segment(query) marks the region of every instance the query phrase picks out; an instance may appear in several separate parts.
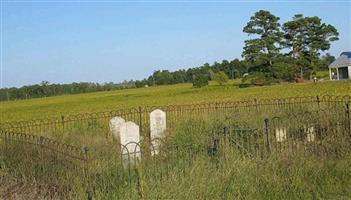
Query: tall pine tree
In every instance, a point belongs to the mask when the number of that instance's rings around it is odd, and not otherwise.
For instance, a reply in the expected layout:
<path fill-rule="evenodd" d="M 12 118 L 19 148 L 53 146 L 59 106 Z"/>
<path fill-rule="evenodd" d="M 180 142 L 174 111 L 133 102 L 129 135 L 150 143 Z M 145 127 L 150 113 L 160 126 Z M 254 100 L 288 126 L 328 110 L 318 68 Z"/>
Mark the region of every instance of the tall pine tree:
<path fill-rule="evenodd" d="M 305 76 L 308 76 L 315 66 L 317 61 L 319 60 L 320 52 L 324 51 L 329 49 L 332 41 L 338 40 L 338 32 L 335 27 L 329 24 L 322 23 L 320 18 L 316 16 L 314 17 L 305 17 L 301 14 L 293 16 L 293 20 L 287 22 L 283 24 L 283 29 L 285 33 L 285 37 L 284 44 L 286 48 L 290 49 L 289 55 L 295 60 L 294 64 L 296 73 L 302 78 Z"/>
<path fill-rule="evenodd" d="M 250 20 L 244 28 L 242 32 L 248 33 L 249 36 L 253 35 L 257 37 L 245 41 L 244 50 L 242 56 L 247 60 L 253 63 L 259 63 L 262 68 L 259 70 L 265 72 L 270 72 L 273 65 L 274 60 L 280 51 L 280 44 L 283 38 L 283 34 L 280 29 L 279 18 L 275 16 L 268 11 L 260 10 L 253 15 Z"/>

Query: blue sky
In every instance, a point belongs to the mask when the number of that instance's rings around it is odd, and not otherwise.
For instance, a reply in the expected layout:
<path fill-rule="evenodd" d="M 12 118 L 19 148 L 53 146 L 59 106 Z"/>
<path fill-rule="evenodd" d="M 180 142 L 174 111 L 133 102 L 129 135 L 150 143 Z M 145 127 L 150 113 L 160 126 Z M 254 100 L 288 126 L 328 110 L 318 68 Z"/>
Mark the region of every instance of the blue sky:
<path fill-rule="evenodd" d="M 180 2 L 164 1 L 123 2 L 111 1 L 100 2 L 44 1 L 2 1 L 1 15 L 2 19 L 1 40 L 2 54 L 1 87 L 19 86 L 37 83 L 46 80 L 52 83 L 65 83 L 85 81 L 94 82 L 118 82 L 128 79 L 142 79 L 151 74 L 154 70 L 161 69 L 174 70 L 184 68 L 199 66 L 207 62 L 211 63 L 225 59 L 230 60 L 241 57 L 244 40 L 249 37 L 241 31 L 253 13 L 261 9 L 268 10 L 281 18 L 281 23 L 291 19 L 294 14 L 302 13 L 306 16 L 320 16 L 324 22 L 334 25 L 340 33 L 340 40 L 333 43 L 329 52 L 337 57 L 341 51 L 351 51 L 351 12 L 350 1 L 332 1 L 328 2 L 316 1 L 282 1 L 198 2 L 184 1 Z"/>

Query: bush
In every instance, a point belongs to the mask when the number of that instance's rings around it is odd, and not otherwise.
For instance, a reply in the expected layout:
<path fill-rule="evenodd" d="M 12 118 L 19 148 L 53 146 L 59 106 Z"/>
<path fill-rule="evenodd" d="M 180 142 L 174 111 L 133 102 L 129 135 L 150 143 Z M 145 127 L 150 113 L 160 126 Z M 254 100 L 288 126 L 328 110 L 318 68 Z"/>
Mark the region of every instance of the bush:
<path fill-rule="evenodd" d="M 223 85 L 228 82 L 229 78 L 228 77 L 224 72 L 220 71 L 221 72 L 216 73 L 214 77 L 214 79 L 219 85 Z"/>
<path fill-rule="evenodd" d="M 271 74 L 267 73 L 259 72 L 257 72 L 244 77 L 242 80 L 242 83 L 245 84 L 249 83 L 253 85 L 263 86 L 264 85 L 270 85 L 274 83 L 278 83 L 279 82 L 278 80 L 273 78 Z"/>
<path fill-rule="evenodd" d="M 193 87 L 196 88 L 200 88 L 208 85 L 208 79 L 207 75 L 197 75 L 193 80 Z"/>

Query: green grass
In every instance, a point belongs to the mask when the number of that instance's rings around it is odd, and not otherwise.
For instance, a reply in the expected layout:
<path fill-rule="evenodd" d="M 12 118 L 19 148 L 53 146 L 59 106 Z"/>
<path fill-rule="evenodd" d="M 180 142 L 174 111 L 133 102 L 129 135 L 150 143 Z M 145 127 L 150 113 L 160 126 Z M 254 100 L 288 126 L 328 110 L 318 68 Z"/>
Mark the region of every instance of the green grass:
<path fill-rule="evenodd" d="M 312 83 L 304 83 L 300 84 L 286 83 L 270 86 L 261 86 L 245 88 L 239 88 L 240 80 L 235 80 L 230 82 L 224 86 L 220 86 L 213 83 L 206 87 L 197 89 L 192 88 L 192 84 L 182 84 L 144 88 L 113 91 L 51 97 L 45 98 L 4 102 L 0 103 L 1 121 L 27 120 L 35 118 L 39 118 L 80 113 L 103 111 L 112 109 L 133 107 L 155 105 L 169 105 L 221 101 L 229 101 L 244 100 L 256 98 L 278 98 L 300 96 L 331 95 L 351 95 L 351 81 L 323 81 L 316 84 Z"/>
<path fill-rule="evenodd" d="M 89 178 L 82 177 L 82 170 L 67 166 L 73 163 L 63 160 L 52 162 L 59 158 L 47 151 L 43 152 L 30 145 L 26 147 L 20 143 L 10 142 L 9 145 L 0 144 L 7 151 L 0 151 L 6 158 L 5 171 L 11 172 L 29 182 L 34 182 L 44 188 L 48 188 L 54 184 L 59 192 L 53 197 L 59 199 L 86 199 L 89 190 L 95 199 L 351 199 L 351 160 L 350 137 L 337 137 L 333 134 L 333 128 L 326 130 L 331 134 L 332 138 L 325 138 L 324 143 L 315 143 L 317 149 L 313 152 L 306 153 L 304 148 L 284 153 L 274 153 L 270 156 L 262 158 L 258 157 L 249 158 L 238 152 L 235 147 L 222 144 L 216 156 L 209 154 L 206 148 L 211 135 L 210 129 L 214 126 L 218 126 L 218 121 L 208 119 L 206 120 L 186 120 L 178 124 L 175 133 L 166 141 L 166 145 L 175 145 L 179 148 L 171 150 L 155 158 L 145 156 L 136 169 L 132 167 L 130 173 L 122 164 L 115 145 L 108 146 L 104 141 L 105 137 L 97 132 L 92 131 L 89 137 L 96 142 L 89 155 L 94 159 L 89 166 Z M 75 137 L 84 137 L 82 133 L 74 133 Z M 329 154 L 324 154 L 320 152 L 329 152 Z M 44 172 L 39 166 L 43 166 Z M 343 136 L 344 132 L 338 135 Z"/>
<path fill-rule="evenodd" d="M 165 150 L 155 158 L 146 153 L 136 169 L 132 167 L 130 171 L 123 165 L 117 143 L 111 136 L 107 137 L 105 132 L 85 124 L 78 124 L 71 129 L 54 133 L 50 132 L 42 134 L 47 137 L 80 147 L 89 146 L 89 160 L 87 170 L 88 177 L 83 169 L 85 163 L 76 159 L 70 159 L 57 153 L 56 149 L 61 151 L 66 149 L 61 145 L 50 144 L 51 149 L 41 149 L 39 145 L 33 145 L 5 139 L 0 140 L 0 169 L 36 186 L 40 193 L 48 189 L 51 198 L 62 199 L 87 199 L 88 192 L 96 199 L 351 199 L 351 154 L 349 129 L 335 124 L 324 123 L 325 118 L 333 121 L 333 111 L 325 115 L 323 111 L 318 115 L 306 115 L 305 110 L 316 108 L 314 103 L 294 107 L 287 112 L 281 107 L 269 106 L 260 112 L 260 108 L 249 109 L 244 112 L 211 112 L 211 115 L 190 115 L 177 122 L 173 131 L 167 133 L 165 146 L 178 147 Z M 263 113 L 267 114 L 267 109 L 275 115 L 285 111 L 287 115 L 298 114 L 303 116 L 287 118 L 286 122 L 292 125 L 288 130 L 291 134 L 301 135 L 301 128 L 303 124 L 318 120 L 321 125 L 320 129 L 326 137 L 313 143 L 303 145 L 300 140 L 292 138 L 290 141 L 276 145 L 272 142 L 273 152 L 270 157 L 263 142 Z M 263 152 L 248 157 L 234 146 L 222 139 L 218 153 L 214 154 L 208 149 L 213 143 L 212 129 L 227 126 L 247 128 L 246 124 L 252 128 L 261 128 L 259 132 L 248 141 L 246 136 L 232 138 L 245 146 L 250 140 L 252 145 L 259 148 L 258 152 Z M 240 123 L 258 119 L 262 123 L 257 124 L 253 123 Z M 214 93 L 223 87 L 211 86 L 205 89 L 214 88 Z M 349 82 L 330 82 L 329 84 L 349 84 Z M 277 150 L 280 145 L 285 147 L 281 153 Z M 148 152 L 147 144 L 141 148 Z M 343 111 L 340 119 L 346 116 Z M 274 134 L 273 122 L 271 134 Z M 304 85 L 288 85 L 296 87 Z M 6 199 L 6 194 L 0 196 Z M 275 137 L 271 135 L 271 142 Z M 274 88 L 279 86 L 266 87 Z"/>
<path fill-rule="evenodd" d="M 57 156 L 58 154 L 49 150 L 42 151 L 37 145 L 25 145 L 21 142 L 0 140 L 0 166 L 0 170 L 10 173 L 41 188 L 47 188 L 57 199 L 87 199 L 87 191 L 91 192 L 95 199 L 351 199 L 351 160 L 350 137 L 345 131 L 339 139 L 334 132 L 337 128 L 331 126 L 324 129 L 331 136 L 315 143 L 315 152 L 306 153 L 305 148 L 295 152 L 274 153 L 269 157 L 246 157 L 235 148 L 221 147 L 219 155 L 214 156 L 209 154 L 206 148 L 212 137 L 211 129 L 230 125 L 236 126 L 241 122 L 249 122 L 250 128 L 262 128 L 263 118 L 268 114 L 279 115 L 287 111 L 279 107 L 270 107 L 259 109 L 249 109 L 242 112 L 222 112 L 185 117 L 175 124 L 175 128 L 166 140 L 167 145 L 174 145 L 181 148 L 173 152 L 168 152 L 154 160 L 146 156 L 137 168 L 130 172 L 124 168 L 121 162 L 116 142 L 111 136 L 107 137 L 104 131 L 83 124 L 61 132 L 44 132 L 44 136 L 81 147 L 85 145 L 89 146 L 89 155 L 92 160 L 89 165 L 88 177 L 83 176 L 81 168 L 76 169 L 76 163 Z M 205 102 L 246 100 L 254 98 L 278 98 L 300 96 L 331 95 L 351 95 L 351 81 L 326 81 L 316 83 L 290 84 L 286 83 L 278 85 L 257 87 L 238 88 L 239 81 L 233 81 L 222 87 L 212 83 L 206 88 L 193 89 L 190 84 L 184 84 L 107 92 L 62 96 L 1 103 L 1 121 L 38 118 L 122 108 L 152 105 L 179 104 L 187 104 Z M 294 107 L 294 112 L 302 112 L 315 108 L 313 103 Z M 309 116 L 296 118 L 291 124 L 297 124 Z M 300 127 L 296 126 L 293 132 L 301 133 Z M 325 115 L 321 116 L 332 120 L 332 114 Z M 198 153 L 189 152 L 189 144 L 193 150 Z M 0 199 L 5 197 L 0 191 Z M 51 185 L 56 186 L 55 190 L 51 189 Z"/>

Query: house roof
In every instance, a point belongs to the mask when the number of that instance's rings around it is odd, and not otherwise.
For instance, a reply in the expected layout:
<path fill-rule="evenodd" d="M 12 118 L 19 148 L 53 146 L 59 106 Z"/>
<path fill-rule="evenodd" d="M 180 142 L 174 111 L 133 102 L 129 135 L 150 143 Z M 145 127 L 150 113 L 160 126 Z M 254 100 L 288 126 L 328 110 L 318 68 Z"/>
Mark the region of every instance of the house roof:
<path fill-rule="evenodd" d="M 329 68 L 338 68 L 342 67 L 351 66 L 351 51 L 349 52 L 342 52 L 338 58 L 333 62 L 329 65 Z"/>

